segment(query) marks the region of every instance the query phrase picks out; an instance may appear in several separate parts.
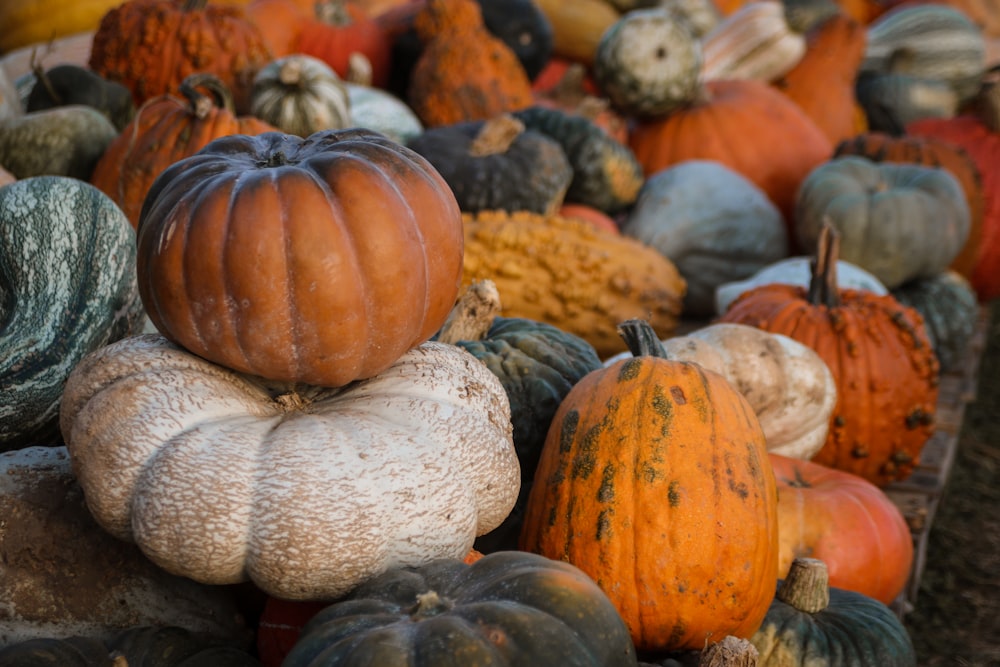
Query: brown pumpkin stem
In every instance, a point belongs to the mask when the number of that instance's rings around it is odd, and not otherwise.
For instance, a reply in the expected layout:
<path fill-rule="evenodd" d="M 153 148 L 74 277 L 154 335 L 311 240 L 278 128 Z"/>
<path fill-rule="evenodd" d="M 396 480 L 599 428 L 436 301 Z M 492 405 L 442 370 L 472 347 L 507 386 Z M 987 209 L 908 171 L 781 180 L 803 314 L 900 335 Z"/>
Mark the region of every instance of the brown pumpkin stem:
<path fill-rule="evenodd" d="M 220 108 L 231 113 L 235 113 L 234 101 L 231 93 L 225 84 L 215 75 L 208 73 L 199 73 L 186 76 L 179 86 L 180 93 L 189 101 L 193 113 L 199 120 L 203 120 L 216 108 Z M 199 87 L 211 93 L 211 97 L 205 95 L 198 91 Z"/>
<path fill-rule="evenodd" d="M 506 152 L 520 134 L 526 130 L 523 123 L 512 115 L 505 113 L 485 121 L 469 148 L 469 156 L 480 157 Z"/>
<path fill-rule="evenodd" d="M 276 395 L 273 400 L 280 406 L 283 412 L 289 412 L 298 411 L 305 407 L 309 402 L 295 389 Z"/>
<path fill-rule="evenodd" d="M 706 648 L 702 653 L 699 660 L 699 667 L 756 667 L 759 662 L 759 650 L 747 639 L 728 635 L 718 642 Z"/>
<path fill-rule="evenodd" d="M 278 79 L 283 85 L 290 86 L 298 86 L 302 83 L 303 61 L 301 57 L 293 56 L 284 59 L 281 63 L 278 74 Z"/>
<path fill-rule="evenodd" d="M 431 590 L 417 595 L 417 602 L 409 611 L 411 618 L 424 618 L 434 616 L 448 611 L 453 606 L 445 599 L 440 597 L 436 591 Z"/>
<path fill-rule="evenodd" d="M 619 324 L 617 328 L 619 334 L 625 342 L 629 350 L 634 357 L 644 356 L 662 358 L 669 358 L 660 339 L 651 325 L 648 321 L 639 319 L 630 319 Z"/>
<path fill-rule="evenodd" d="M 1000 133 L 1000 66 L 989 69 L 985 74 L 975 101 L 977 114 L 980 120 L 991 132 Z"/>
<path fill-rule="evenodd" d="M 51 80 L 41 62 L 40 58 L 36 59 L 37 53 L 37 47 L 32 49 L 29 64 L 31 71 L 35 76 L 38 84 L 42 85 L 48 94 L 50 98 L 57 106 L 63 104 L 63 98 L 57 92 L 53 86 Z"/>
<path fill-rule="evenodd" d="M 359 85 L 371 87 L 373 79 L 373 68 L 370 60 L 364 53 L 353 51 L 348 55 L 348 68 L 345 79 L 348 82 Z"/>
<path fill-rule="evenodd" d="M 825 220 L 821 230 L 817 245 L 816 253 L 810 261 L 811 275 L 808 293 L 808 301 L 815 305 L 824 305 L 830 308 L 835 308 L 840 306 L 839 289 L 837 283 L 837 262 L 839 254 L 839 234 L 829 221 Z"/>
<path fill-rule="evenodd" d="M 781 601 L 804 613 L 815 614 L 829 606 L 829 580 L 828 569 L 825 563 L 820 559 L 799 557 L 793 560 L 788 573 L 777 592 L 776 597 Z"/>
<path fill-rule="evenodd" d="M 350 26 L 353 22 L 353 18 L 348 10 L 345 0 L 325 0 L 320 2 L 316 2 L 314 6 L 314 12 L 316 20 L 325 24 L 337 27 Z"/>
<path fill-rule="evenodd" d="M 501 313 L 501 303 L 498 289 L 493 281 L 486 279 L 470 284 L 460 296 L 456 304 L 449 314 L 437 338 L 439 342 L 454 344 L 460 341 L 477 341 L 485 338 L 494 320 Z"/>

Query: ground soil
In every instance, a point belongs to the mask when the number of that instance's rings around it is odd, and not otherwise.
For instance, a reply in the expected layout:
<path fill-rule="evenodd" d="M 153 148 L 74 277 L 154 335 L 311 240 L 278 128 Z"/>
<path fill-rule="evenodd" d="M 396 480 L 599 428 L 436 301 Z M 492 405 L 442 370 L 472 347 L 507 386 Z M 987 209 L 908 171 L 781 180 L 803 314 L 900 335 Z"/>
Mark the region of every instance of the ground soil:
<path fill-rule="evenodd" d="M 975 667 L 1000 666 L 1000 300 L 992 303 L 987 340 L 979 368 L 976 398 L 966 409 L 955 460 L 931 528 L 927 550 L 927 560 L 914 610 L 903 618 L 915 645 L 920 667 L 954 665 Z"/>

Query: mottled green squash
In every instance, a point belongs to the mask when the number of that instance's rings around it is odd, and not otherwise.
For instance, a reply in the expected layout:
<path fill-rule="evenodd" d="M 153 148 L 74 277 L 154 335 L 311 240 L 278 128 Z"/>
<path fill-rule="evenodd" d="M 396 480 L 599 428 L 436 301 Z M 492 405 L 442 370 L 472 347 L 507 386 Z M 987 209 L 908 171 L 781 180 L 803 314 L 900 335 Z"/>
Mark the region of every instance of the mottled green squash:
<path fill-rule="evenodd" d="M 42 175 L 55 175 L 68 176 L 87 181 L 99 159 L 113 139 L 118 136 L 118 131 L 107 116 L 91 106 L 76 104 L 38 111 L 0 120 L 0 163 L 19 179 Z"/>
<path fill-rule="evenodd" d="M 965 358 L 967 345 L 974 335 L 978 321 L 979 309 L 977 294 L 967 279 L 957 272 L 949 270 L 931 277 L 912 281 L 892 290 L 893 296 L 902 304 L 913 308 L 921 314 L 929 337 L 943 372 L 956 370 Z"/>
<path fill-rule="evenodd" d="M 0 189 L 0 351 L 0 443 L 0 451 L 36 444 L 58 443 L 58 408 L 64 382 L 76 363 L 88 352 L 124 336 L 139 326 L 143 311 L 137 290 L 135 260 L 135 234 L 128 220 L 112 200 L 91 184 L 63 176 L 41 176 L 18 181 Z"/>

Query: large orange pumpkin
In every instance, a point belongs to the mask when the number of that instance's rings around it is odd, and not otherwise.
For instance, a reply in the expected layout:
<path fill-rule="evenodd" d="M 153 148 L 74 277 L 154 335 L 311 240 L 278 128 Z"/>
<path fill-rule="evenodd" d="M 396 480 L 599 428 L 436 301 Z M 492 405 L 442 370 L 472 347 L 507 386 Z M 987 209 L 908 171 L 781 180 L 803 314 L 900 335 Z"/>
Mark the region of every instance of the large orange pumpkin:
<path fill-rule="evenodd" d="M 747 638 L 758 628 L 772 600 L 777 573 L 776 488 L 761 428 L 745 399 L 725 378 L 696 364 L 666 359 L 656 334 L 646 322 L 628 321 L 621 328 L 634 356 L 585 375 L 564 398 L 548 431 L 529 497 L 519 547 L 574 564 L 593 578 L 621 612 L 638 648 L 648 650 L 700 649 L 729 635 Z"/>
<path fill-rule="evenodd" d="M 938 393 L 939 366 L 920 314 L 889 295 L 880 296 L 862 290 L 840 289 L 836 286 L 837 233 L 828 224 L 821 235 L 810 288 L 776 283 L 759 286 L 740 295 L 719 320 L 745 324 L 790 337 L 814 349 L 828 365 L 838 386 L 838 398 L 825 444 L 811 460 L 861 476 L 880 487 L 909 476 L 918 462 L 921 451 L 934 430 L 934 415 Z"/>
<path fill-rule="evenodd" d="M 810 461 L 768 453 L 776 478 L 778 494 L 779 554 L 778 576 L 784 579 L 794 558 L 803 557 L 819 558 L 827 564 L 831 586 L 856 591 L 890 606 L 904 589 L 911 573 L 914 551 L 912 534 L 900 510 L 882 490 L 861 477 Z"/>
<path fill-rule="evenodd" d="M 214 140 L 197 154 L 174 163 L 152 185 L 139 218 L 137 266 L 140 293 L 150 319 L 161 333 L 190 351 L 229 368 L 277 380 L 336 387 L 378 374 L 439 330 L 456 300 L 462 275 L 464 238 L 461 213 L 448 184 L 423 157 L 374 131 L 356 128 L 318 132 L 306 139 L 275 132 L 255 136 L 235 135 Z"/>

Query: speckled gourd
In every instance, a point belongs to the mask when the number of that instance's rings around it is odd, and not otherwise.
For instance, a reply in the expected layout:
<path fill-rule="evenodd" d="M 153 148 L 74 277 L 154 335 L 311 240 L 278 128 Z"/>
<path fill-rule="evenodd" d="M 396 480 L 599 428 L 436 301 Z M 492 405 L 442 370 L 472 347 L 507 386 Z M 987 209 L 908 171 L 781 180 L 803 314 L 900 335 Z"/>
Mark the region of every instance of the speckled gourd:
<path fill-rule="evenodd" d="M 43 175 L 67 176 L 87 181 L 101 156 L 118 134 L 118 130 L 103 113 L 92 107 L 80 104 L 74 104 L 17 115 L 0 119 L 0 164 L 20 179 Z"/>

